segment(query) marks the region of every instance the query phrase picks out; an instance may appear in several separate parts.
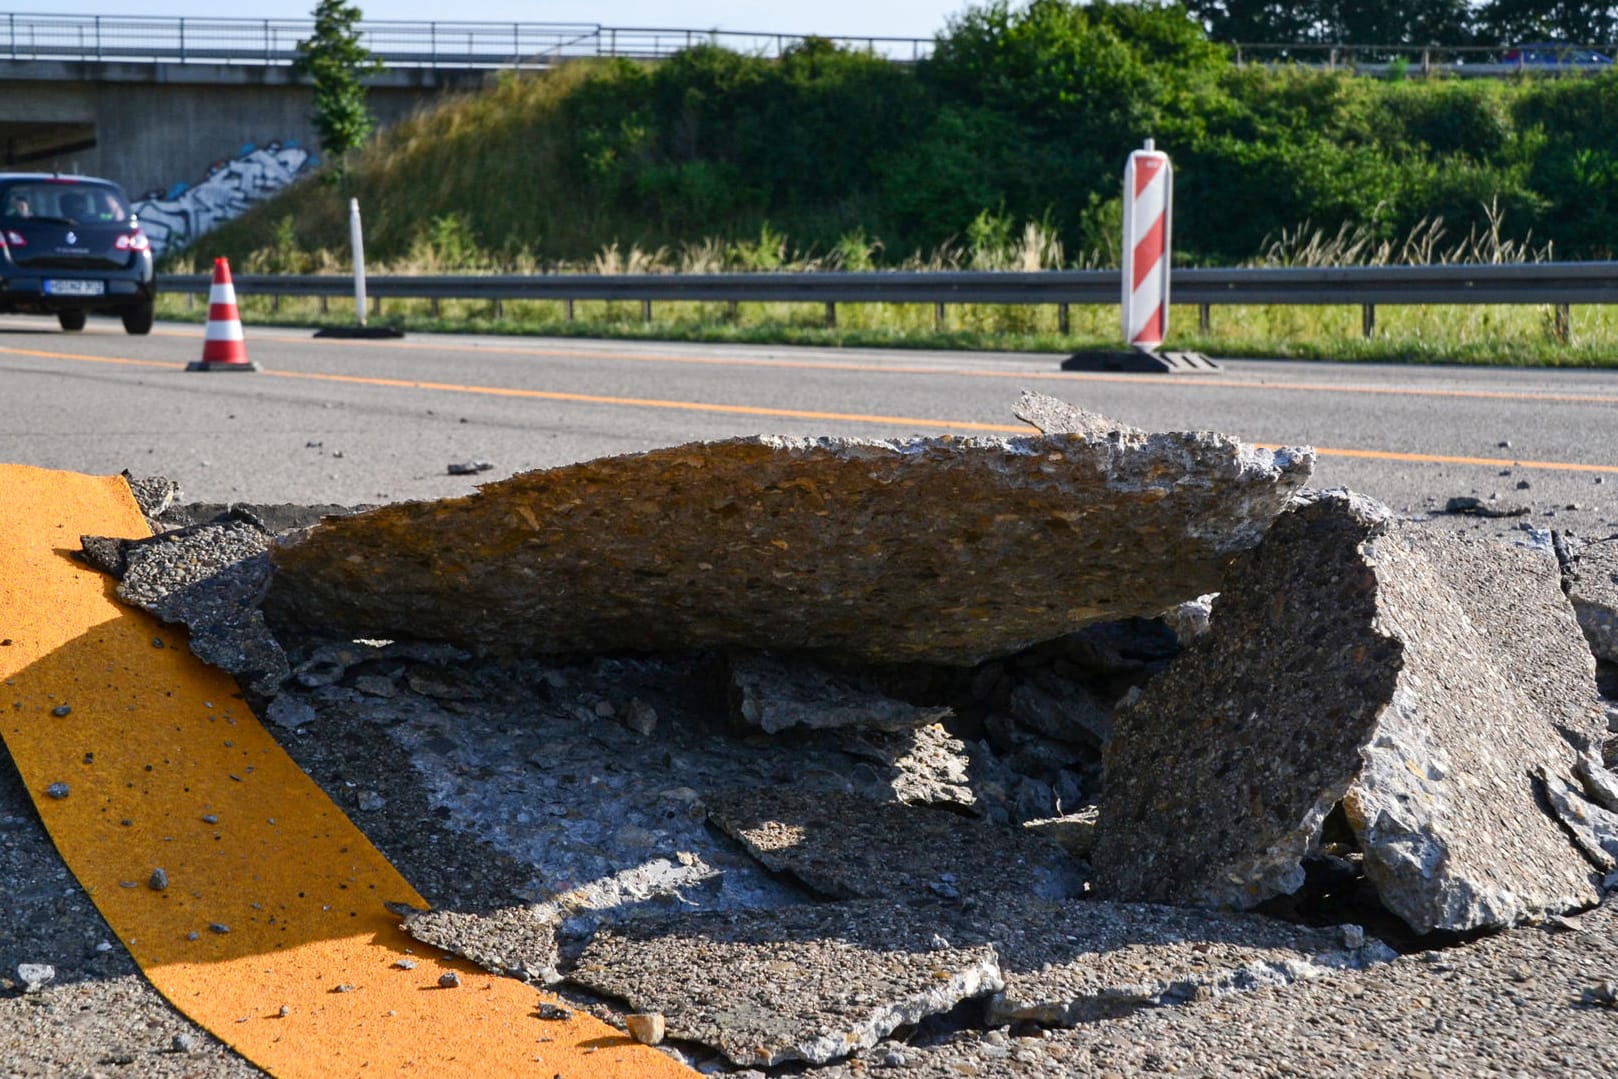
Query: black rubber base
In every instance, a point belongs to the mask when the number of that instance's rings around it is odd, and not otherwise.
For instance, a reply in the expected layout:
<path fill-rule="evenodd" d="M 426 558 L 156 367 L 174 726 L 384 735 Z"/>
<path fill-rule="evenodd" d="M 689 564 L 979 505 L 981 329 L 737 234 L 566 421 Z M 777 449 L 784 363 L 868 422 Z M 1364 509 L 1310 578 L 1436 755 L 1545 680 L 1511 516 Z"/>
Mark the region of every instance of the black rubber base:
<path fill-rule="evenodd" d="M 251 361 L 243 363 L 214 361 L 196 361 L 187 365 L 186 371 L 222 372 L 227 371 L 250 371 L 255 372 L 260 370 L 260 366 Z"/>
<path fill-rule="evenodd" d="M 1216 363 L 1201 353 L 1188 351 L 1171 351 L 1159 352 L 1143 348 L 1125 350 L 1091 350 L 1072 354 L 1062 364 L 1062 369 L 1072 371 L 1109 371 L 1155 373 L 1196 374 L 1218 373 L 1220 369 Z"/>
<path fill-rule="evenodd" d="M 405 337 L 404 331 L 392 326 L 341 326 L 323 328 L 315 332 L 313 336 L 319 338 L 376 339 L 396 339 Z"/>

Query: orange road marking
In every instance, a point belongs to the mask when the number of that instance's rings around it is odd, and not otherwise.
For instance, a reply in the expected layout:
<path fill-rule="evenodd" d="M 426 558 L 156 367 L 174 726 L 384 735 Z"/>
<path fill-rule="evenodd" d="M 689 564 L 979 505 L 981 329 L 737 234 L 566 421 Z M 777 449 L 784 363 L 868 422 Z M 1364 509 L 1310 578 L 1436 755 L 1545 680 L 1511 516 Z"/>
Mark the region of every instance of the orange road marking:
<path fill-rule="evenodd" d="M 385 901 L 426 905 L 406 880 L 280 748 L 244 704 L 232 679 L 190 655 L 183 634 L 115 601 L 112 582 L 68 557 L 84 534 L 134 537 L 149 534 L 124 480 L 0 464 L 0 734 L 64 860 L 155 988 L 182 1012 L 267 1072 L 286 1079 L 423 1074 L 632 1079 L 690 1076 L 694 1073 L 582 1012 L 565 1021 L 538 1018 L 539 991 L 450 959 L 402 934 Z M 460 986 L 441 987 L 440 977 L 455 971 Z M 167 886 L 151 883 L 161 867 Z"/>
<path fill-rule="evenodd" d="M 1030 426 L 890 415 L 806 410 L 586 394 L 324 373 L 270 370 L 258 372 L 261 376 L 395 388 L 630 407 L 882 425 L 908 425 L 924 428 L 1006 434 L 1028 434 Z M 1381 450 L 1314 447 L 1319 456 L 1421 463 L 1463 464 L 1497 467 L 1522 467 L 1579 472 L 1618 473 L 1618 465 L 1476 457 Z M 0 352 L 90 362 L 128 364 L 176 369 L 184 367 L 173 363 L 5 348 Z M 1569 397 L 1548 400 L 1602 401 L 1618 399 Z M 1282 444 L 1255 443 L 1271 450 Z M 1141 381 L 1153 381 L 1152 376 L 1140 376 Z"/>
<path fill-rule="evenodd" d="M 1162 375 L 1112 372 L 1047 371 L 1004 371 L 995 369 L 914 364 L 877 364 L 846 361 L 700 356 L 658 355 L 613 351 L 491 345 L 465 345 L 423 344 L 406 341 L 370 341 L 362 339 L 322 339 L 322 343 L 344 347 L 460 352 L 478 354 L 612 360 L 641 363 L 799 370 L 817 370 L 910 375 L 946 375 L 975 378 L 1163 385 Z M 1618 404 L 1618 395 L 1392 387 L 1357 384 L 1331 385 L 1300 382 L 1234 381 L 1200 377 L 1175 384 L 1210 390 L 1267 390 L 1492 400 L 1516 400 L 1564 403 Z M 268 339 L 302 343 L 305 339 L 276 335 Z"/>

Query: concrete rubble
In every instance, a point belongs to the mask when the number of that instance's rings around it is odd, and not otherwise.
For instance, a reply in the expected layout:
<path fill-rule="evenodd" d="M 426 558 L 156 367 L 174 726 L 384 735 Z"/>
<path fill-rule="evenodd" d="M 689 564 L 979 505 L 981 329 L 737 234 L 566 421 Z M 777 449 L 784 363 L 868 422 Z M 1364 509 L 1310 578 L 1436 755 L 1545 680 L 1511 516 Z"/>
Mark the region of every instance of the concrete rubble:
<path fill-rule="evenodd" d="M 794 727 L 818 728 L 856 727 L 880 730 L 908 730 L 937 723 L 951 716 L 949 707 L 920 707 L 859 684 L 857 680 L 800 660 L 763 654 L 735 652 L 728 656 L 733 714 L 739 722 L 772 734 Z"/>
<path fill-rule="evenodd" d="M 1574 608 L 1580 625 L 1596 658 L 1618 664 L 1618 536 L 1602 541 L 1588 544 L 1579 549 L 1573 560 L 1572 572 L 1567 577 L 1568 597 Z"/>
<path fill-rule="evenodd" d="M 1105 756 L 1106 776 L 1093 859 L 1096 893 L 1106 897 L 1247 909 L 1304 885 L 1306 859 L 1319 852 L 1327 815 L 1341 806 L 1364 870 L 1383 904 L 1418 932 L 1495 928 L 1595 904 L 1601 879 L 1556 818 L 1540 807 L 1547 788 L 1583 800 L 1569 785 L 1575 762 L 1604 735 L 1593 662 L 1559 586 L 1556 563 L 1539 552 L 1404 525 L 1377 503 L 1345 493 L 1327 493 L 1302 503 L 1278 519 L 1263 543 L 1236 567 L 1214 606 L 1212 629 L 1121 713 Z"/>
<path fill-rule="evenodd" d="M 834 898 L 925 897 L 931 895 L 957 899 L 963 895 L 1014 890 L 1051 898 L 1074 896 L 1083 891 L 1081 870 L 1059 846 L 1036 835 L 989 822 L 968 820 L 939 809 L 873 801 L 853 794 L 775 787 L 719 793 L 706 798 L 708 818 L 770 870 L 789 874 L 820 895 Z"/>
<path fill-rule="evenodd" d="M 760 437 L 692 444 L 517 475 L 462 499 L 392 505 L 323 523 L 271 551 L 277 571 L 263 609 L 276 626 L 358 638 L 442 640 L 493 655 L 727 649 L 812 652 L 826 659 L 870 663 L 928 662 L 969 666 L 1101 621 L 1156 613 L 1215 588 L 1232 556 L 1253 544 L 1313 469 L 1312 450 L 1258 450 L 1221 434 L 1153 434 L 1117 429 L 994 440 L 945 437 L 898 442 Z"/>
<path fill-rule="evenodd" d="M 712 1045 L 738 1066 L 768 1067 L 795 1061 L 822 1064 L 870 1047 L 890 1032 L 1002 987 L 994 948 L 989 944 L 955 945 L 941 936 L 911 907 L 879 902 L 785 907 L 779 910 L 699 914 L 664 922 L 639 922 L 598 932 L 569 976 L 583 986 L 625 1001 L 634 1011 L 663 1013 L 670 1036 Z"/>
<path fill-rule="evenodd" d="M 188 629 L 198 654 L 240 675 L 283 741 L 391 855 L 464 850 L 417 885 L 438 909 L 394 911 L 413 937 L 502 974 L 544 984 L 710 1074 L 765 1067 L 851 1077 L 881 1066 L 920 1076 L 1085 1074 L 1136 1058 L 1112 1031 L 1176 1031 L 1215 1011 L 1279 1012 L 1278 1027 L 1336 1040 L 1339 1011 L 1293 1017 L 1281 1000 L 1332 1001 L 1367 985 L 1421 987 L 1427 966 L 1393 950 L 1462 956 L 1480 944 L 1441 934 L 1559 927 L 1618 885 L 1618 781 L 1591 658 L 1618 584 L 1610 543 L 1584 546 L 1565 580 L 1550 553 L 1409 523 L 1352 493 L 1306 491 L 1312 450 L 1262 451 L 1215 433 L 1150 434 L 1043 395 L 1025 393 L 1012 411 L 1042 433 L 1006 440 L 729 439 L 518 475 L 465 498 L 360 511 L 179 506 L 167 481 L 135 481 L 154 540 L 85 539 L 86 557 L 120 579 L 120 596 Z M 1579 1009 L 1607 1009 L 1599 979 L 1575 993 Z"/>

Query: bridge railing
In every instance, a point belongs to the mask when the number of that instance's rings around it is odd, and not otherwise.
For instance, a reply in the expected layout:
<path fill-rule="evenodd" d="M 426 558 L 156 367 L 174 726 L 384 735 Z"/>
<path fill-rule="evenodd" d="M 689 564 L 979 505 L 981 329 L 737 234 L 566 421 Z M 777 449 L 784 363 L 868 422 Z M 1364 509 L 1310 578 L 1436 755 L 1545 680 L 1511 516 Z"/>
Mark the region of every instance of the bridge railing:
<path fill-rule="evenodd" d="M 564 301 L 570 316 L 574 300 L 639 301 L 649 322 L 653 302 L 790 303 L 823 304 L 828 324 L 836 325 L 836 304 L 883 303 L 931 304 L 941 325 L 946 304 L 1056 305 L 1064 314 L 1068 305 L 1115 305 L 1121 302 L 1121 282 L 1117 270 L 1022 272 L 804 272 L 699 274 L 371 275 L 365 287 L 374 304 L 384 298 L 487 301 L 496 307 L 507 299 Z M 1376 305 L 1544 304 L 1554 307 L 1558 337 L 1567 339 L 1570 304 L 1618 304 L 1618 261 L 1370 266 L 1311 268 L 1214 268 L 1173 270 L 1171 299 L 1174 304 L 1199 306 L 1199 326 L 1206 331 L 1214 305 L 1360 305 L 1364 335 L 1373 333 Z M 238 294 L 277 297 L 336 297 L 353 294 L 353 278 L 341 275 L 239 275 L 233 278 Z M 208 295 L 211 275 L 161 275 L 159 288 L 180 294 Z"/>
<path fill-rule="evenodd" d="M 390 67 L 485 67 L 542 66 L 562 59 L 588 57 L 663 58 L 698 44 L 711 43 L 744 53 L 775 57 L 808 39 L 800 34 L 661 28 L 607 27 L 591 23 L 432 21 L 364 21 L 358 28 L 363 45 Z M 156 62 L 285 65 L 297 58 L 296 44 L 314 33 L 312 20 L 24 14 L 0 14 L 0 60 L 122 60 Z M 912 61 L 931 53 L 932 39 L 869 36 L 833 37 L 828 39 L 846 47 L 871 51 L 900 61 Z"/>

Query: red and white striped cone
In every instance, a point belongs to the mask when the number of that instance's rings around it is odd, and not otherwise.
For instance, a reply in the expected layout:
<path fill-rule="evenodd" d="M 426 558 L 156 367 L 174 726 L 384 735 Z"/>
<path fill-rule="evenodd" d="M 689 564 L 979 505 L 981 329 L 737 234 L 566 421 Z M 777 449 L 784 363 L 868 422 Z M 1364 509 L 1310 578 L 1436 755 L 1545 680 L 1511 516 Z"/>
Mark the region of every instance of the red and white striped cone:
<path fill-rule="evenodd" d="M 1131 153 L 1124 173 L 1124 220 L 1122 294 L 1122 322 L 1127 344 L 1152 351 L 1164 341 L 1168 324 L 1170 232 L 1172 201 L 1172 168 L 1166 154 L 1156 151 L 1152 140 L 1147 140 L 1144 149 Z"/>
<path fill-rule="evenodd" d="M 187 371 L 257 371 L 259 366 L 248 360 L 234 289 L 227 260 L 217 257 L 210 291 L 209 312 L 205 335 L 202 359 L 188 365 Z"/>

